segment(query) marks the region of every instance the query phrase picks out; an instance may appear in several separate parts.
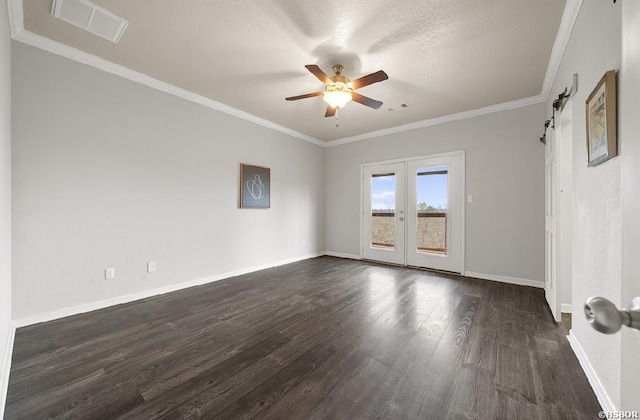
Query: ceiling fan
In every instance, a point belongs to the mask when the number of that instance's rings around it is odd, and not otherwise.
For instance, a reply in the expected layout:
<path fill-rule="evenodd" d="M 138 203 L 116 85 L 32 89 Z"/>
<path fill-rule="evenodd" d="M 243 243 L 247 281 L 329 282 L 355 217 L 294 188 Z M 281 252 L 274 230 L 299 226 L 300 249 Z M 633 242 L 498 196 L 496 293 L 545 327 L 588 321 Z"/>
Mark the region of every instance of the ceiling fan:
<path fill-rule="evenodd" d="M 374 109 L 379 109 L 383 103 L 355 92 L 356 89 L 388 79 L 388 75 L 384 71 L 380 70 L 352 81 L 346 77 L 342 76 L 343 66 L 339 64 L 332 67 L 336 75 L 330 77 L 326 74 L 316 65 L 306 65 L 305 67 L 322 82 L 326 85 L 325 90 L 323 91 L 284 98 L 288 101 L 290 101 L 319 96 L 323 96 L 323 100 L 328 104 L 325 117 L 331 117 L 335 115 L 337 109 L 342 108 L 350 101 L 352 100 Z"/>

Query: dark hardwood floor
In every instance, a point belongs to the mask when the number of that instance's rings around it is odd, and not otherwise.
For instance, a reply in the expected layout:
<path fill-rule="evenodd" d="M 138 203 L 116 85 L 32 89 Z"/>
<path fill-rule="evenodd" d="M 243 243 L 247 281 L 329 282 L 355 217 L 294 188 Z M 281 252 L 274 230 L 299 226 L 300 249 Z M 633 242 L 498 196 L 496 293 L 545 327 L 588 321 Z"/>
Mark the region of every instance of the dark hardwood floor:
<path fill-rule="evenodd" d="M 5 416 L 9 419 L 60 418 L 97 419 L 199 418 L 338 419 L 373 418 L 398 419 L 476 418 L 481 419 L 596 419 L 600 408 L 560 326 L 555 324 L 544 301 L 543 290 L 430 272 L 327 257 L 320 257 L 202 286 L 24 328 L 17 330 Z"/>

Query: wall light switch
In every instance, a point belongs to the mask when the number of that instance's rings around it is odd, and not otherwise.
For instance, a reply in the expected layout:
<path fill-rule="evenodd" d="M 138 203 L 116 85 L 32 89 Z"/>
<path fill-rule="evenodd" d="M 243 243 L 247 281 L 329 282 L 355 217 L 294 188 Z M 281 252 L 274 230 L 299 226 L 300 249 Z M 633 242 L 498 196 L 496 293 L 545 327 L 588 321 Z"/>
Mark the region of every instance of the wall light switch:
<path fill-rule="evenodd" d="M 472 201 L 472 196 L 470 193 L 467 197 L 468 204 L 469 203 L 473 202 Z"/>
<path fill-rule="evenodd" d="M 111 279 L 115 278 L 115 268 L 109 268 L 105 269 L 105 279 Z"/>
<path fill-rule="evenodd" d="M 148 262 L 147 265 L 147 272 L 150 273 L 155 272 L 157 268 L 157 264 L 154 260 L 154 262 Z"/>

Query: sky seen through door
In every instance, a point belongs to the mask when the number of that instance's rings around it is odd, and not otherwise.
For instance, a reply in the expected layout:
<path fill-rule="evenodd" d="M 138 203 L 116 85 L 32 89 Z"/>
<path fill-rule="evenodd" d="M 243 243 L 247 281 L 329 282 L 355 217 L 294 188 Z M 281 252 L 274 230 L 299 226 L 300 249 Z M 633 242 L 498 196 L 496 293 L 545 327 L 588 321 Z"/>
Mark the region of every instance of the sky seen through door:
<path fill-rule="evenodd" d="M 441 209 L 446 210 L 448 207 L 448 188 L 447 183 L 448 177 L 448 173 L 439 173 L 449 169 L 445 166 L 437 166 L 439 167 L 421 168 L 417 172 L 424 175 L 417 176 L 413 174 L 409 182 L 416 182 L 417 201 L 416 206 L 420 203 L 425 203 L 426 207 L 430 206 L 436 209 Z M 396 184 L 396 178 L 394 174 L 380 176 L 374 176 L 371 180 L 371 190 L 372 210 L 395 210 Z"/>

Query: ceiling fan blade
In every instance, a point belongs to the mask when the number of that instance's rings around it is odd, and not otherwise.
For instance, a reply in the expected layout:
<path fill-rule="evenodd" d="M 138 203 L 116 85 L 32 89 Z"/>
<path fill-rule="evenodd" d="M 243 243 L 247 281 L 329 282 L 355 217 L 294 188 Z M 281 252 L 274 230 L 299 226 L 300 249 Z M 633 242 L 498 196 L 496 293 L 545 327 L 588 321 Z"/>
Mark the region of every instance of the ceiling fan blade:
<path fill-rule="evenodd" d="M 331 85 L 334 83 L 333 82 L 326 73 L 325 73 L 316 65 L 306 65 L 305 67 L 315 76 L 323 83 L 326 85 Z"/>
<path fill-rule="evenodd" d="M 383 102 L 379 101 L 373 99 L 359 94 L 353 91 L 352 96 L 352 100 L 374 109 L 378 109 L 382 106 Z"/>
<path fill-rule="evenodd" d="M 313 92 L 315 93 L 311 93 L 295 96 L 285 98 L 285 100 L 290 101 L 292 101 L 302 99 L 319 96 L 323 95 L 323 92 Z"/>
<path fill-rule="evenodd" d="M 336 112 L 336 108 L 334 108 L 330 106 L 328 106 L 325 115 L 325 117 L 330 117 L 334 116 Z"/>
<path fill-rule="evenodd" d="M 370 74 L 357 79 L 350 82 L 351 89 L 358 89 L 362 87 L 388 79 L 388 75 L 384 71 L 380 70 Z"/>

